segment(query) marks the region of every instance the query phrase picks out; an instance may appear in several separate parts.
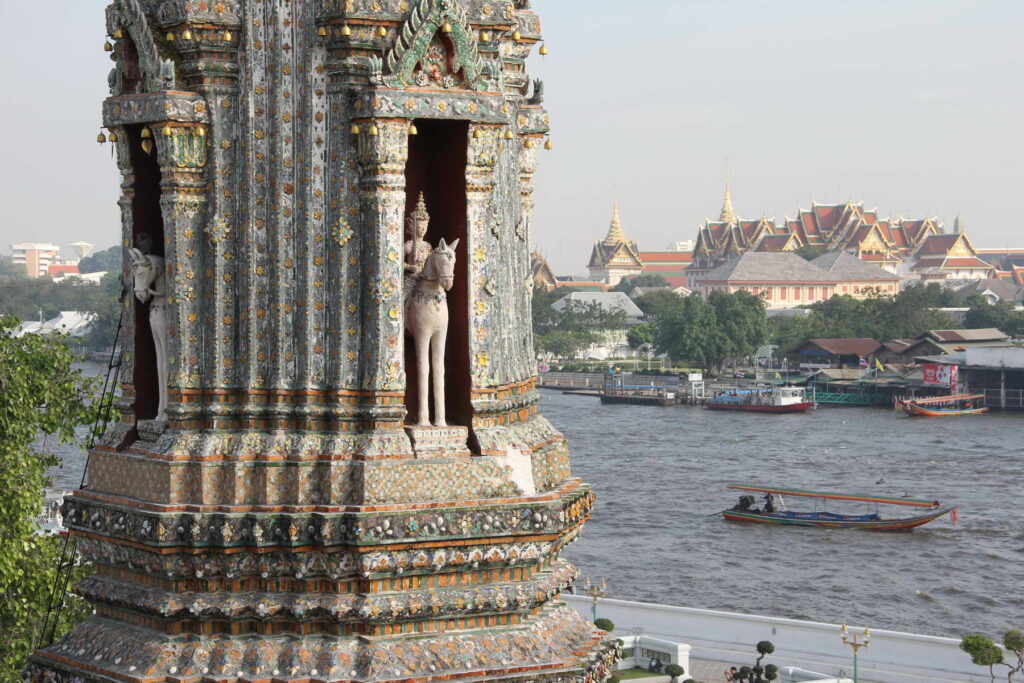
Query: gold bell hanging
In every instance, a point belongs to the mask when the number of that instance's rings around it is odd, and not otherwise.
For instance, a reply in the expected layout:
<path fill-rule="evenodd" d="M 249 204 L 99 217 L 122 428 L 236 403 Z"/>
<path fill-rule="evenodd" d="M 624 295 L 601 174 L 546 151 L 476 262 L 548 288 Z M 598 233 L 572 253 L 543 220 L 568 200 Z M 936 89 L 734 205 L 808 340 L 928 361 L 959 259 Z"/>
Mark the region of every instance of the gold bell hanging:
<path fill-rule="evenodd" d="M 206 133 L 205 127 L 204 126 L 201 126 L 197 127 L 196 132 L 197 133 L 199 137 L 205 137 Z"/>
<path fill-rule="evenodd" d="M 490 31 L 483 31 L 480 35 L 480 40 L 484 42 L 488 42 L 490 41 L 492 36 Z"/>
<path fill-rule="evenodd" d="M 176 39 L 175 33 L 173 31 L 169 31 L 165 36 L 165 40 L 168 42 L 174 42 Z"/>
<path fill-rule="evenodd" d="M 551 139 L 550 138 L 546 140 L 544 147 L 547 151 L 553 149 L 553 143 Z"/>
<path fill-rule="evenodd" d="M 119 139 L 119 137 L 116 131 L 111 131 L 108 138 L 110 143 L 117 143 Z"/>
<path fill-rule="evenodd" d="M 372 136 L 376 136 L 379 134 L 379 130 L 377 126 L 375 124 L 371 124 L 370 128 L 368 130 L 368 135 Z"/>
<path fill-rule="evenodd" d="M 97 136 L 96 141 L 101 144 L 107 142 L 107 138 L 105 134 L 101 131 Z"/>
<path fill-rule="evenodd" d="M 151 154 L 153 150 L 153 144 L 152 140 L 144 139 L 141 143 L 141 147 L 146 154 Z"/>
<path fill-rule="evenodd" d="M 504 134 L 503 137 L 505 140 L 512 140 L 514 137 L 513 133 L 512 133 L 511 129 L 506 129 Z"/>
<path fill-rule="evenodd" d="M 223 36 L 223 40 L 226 42 L 231 42 L 233 38 L 232 34 L 229 30 L 225 30 Z"/>
<path fill-rule="evenodd" d="M 410 122 L 408 130 L 408 135 L 413 136 L 418 135 L 418 130 L 414 123 Z"/>
<path fill-rule="evenodd" d="M 474 130 L 472 135 L 473 139 L 477 139 L 478 140 L 482 138 L 482 133 L 480 129 L 476 128 Z"/>
<path fill-rule="evenodd" d="M 377 35 L 381 38 L 383 38 L 387 36 L 387 31 L 386 27 L 382 26 L 379 26 L 377 30 Z"/>
<path fill-rule="evenodd" d="M 166 137 L 170 137 L 173 133 L 172 129 L 169 125 L 165 125 L 162 130 L 162 134 Z"/>
<path fill-rule="evenodd" d="M 147 126 L 142 129 L 141 134 L 141 139 L 148 139 L 152 137 L 152 132 L 148 126 Z"/>
<path fill-rule="evenodd" d="M 352 34 L 351 28 L 350 28 L 347 23 L 342 25 L 341 32 L 342 37 L 350 37 Z"/>
<path fill-rule="evenodd" d="M 512 34 L 512 38 L 514 41 L 518 41 L 521 39 L 521 35 L 520 31 L 517 29 L 515 30 L 514 30 Z"/>
<path fill-rule="evenodd" d="M 113 50 L 113 46 L 109 41 L 105 41 L 104 45 L 103 46 L 103 50 L 106 52 L 112 52 Z"/>
<path fill-rule="evenodd" d="M 442 26 L 441 29 L 442 32 L 447 34 L 452 32 L 452 26 L 449 21 L 446 20 Z"/>
<path fill-rule="evenodd" d="M 353 123 L 350 129 L 350 133 L 353 135 L 359 135 L 361 131 L 361 129 L 359 125 L 355 123 Z"/>
<path fill-rule="evenodd" d="M 112 35 L 114 39 L 119 40 L 124 38 L 124 32 L 122 28 L 116 28 Z"/>
<path fill-rule="evenodd" d="M 528 149 L 532 149 L 534 147 L 534 143 L 532 139 L 527 138 L 524 142 L 524 148 Z"/>
<path fill-rule="evenodd" d="M 549 48 L 545 45 L 547 44 L 542 44 L 540 48 L 539 49 L 539 54 L 543 56 L 549 54 Z"/>
<path fill-rule="evenodd" d="M 317 34 L 321 37 L 327 37 L 328 35 L 328 31 L 326 27 L 321 25 L 318 29 Z"/>
<path fill-rule="evenodd" d="M 191 41 L 193 37 L 192 33 L 188 27 L 182 32 L 181 36 L 182 40 Z"/>

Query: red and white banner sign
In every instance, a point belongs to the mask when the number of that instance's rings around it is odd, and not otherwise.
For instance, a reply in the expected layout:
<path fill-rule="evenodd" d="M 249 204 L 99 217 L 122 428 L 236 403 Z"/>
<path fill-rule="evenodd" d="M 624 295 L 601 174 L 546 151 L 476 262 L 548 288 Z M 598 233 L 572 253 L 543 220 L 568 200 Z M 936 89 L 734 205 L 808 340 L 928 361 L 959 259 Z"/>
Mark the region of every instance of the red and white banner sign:
<path fill-rule="evenodd" d="M 955 385 L 957 380 L 957 372 L 958 366 L 954 365 L 928 363 L 923 365 L 923 383 L 927 386 L 945 387 L 949 388 Z"/>

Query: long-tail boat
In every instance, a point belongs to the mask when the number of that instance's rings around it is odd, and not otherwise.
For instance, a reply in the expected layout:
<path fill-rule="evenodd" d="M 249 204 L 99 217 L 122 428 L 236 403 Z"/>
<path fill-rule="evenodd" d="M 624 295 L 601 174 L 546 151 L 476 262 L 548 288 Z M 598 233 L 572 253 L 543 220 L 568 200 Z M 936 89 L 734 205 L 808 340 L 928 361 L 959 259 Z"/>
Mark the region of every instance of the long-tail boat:
<path fill-rule="evenodd" d="M 974 415 L 988 412 L 989 408 L 983 405 L 985 396 L 981 394 L 953 394 L 940 397 L 904 399 L 898 403 L 898 407 L 910 416 L 933 417 L 968 415 Z"/>
<path fill-rule="evenodd" d="M 757 497 L 752 495 L 741 496 L 738 504 L 732 508 L 721 512 L 725 520 L 787 525 L 849 528 L 876 531 L 899 531 L 908 530 L 928 523 L 949 513 L 954 525 L 958 518 L 958 507 L 941 507 L 939 501 L 907 498 L 895 498 L 856 494 L 814 491 L 799 489 L 766 487 L 736 484 L 726 487 L 730 489 L 764 494 L 765 506 L 757 509 Z M 834 513 L 827 510 L 827 503 L 831 500 L 851 501 L 875 503 L 874 513 L 855 515 Z M 894 518 L 882 517 L 878 511 L 878 505 L 893 505 L 926 508 L 927 512 L 911 517 Z M 802 512 L 787 509 L 784 496 L 820 499 L 823 503 L 822 510 Z"/>

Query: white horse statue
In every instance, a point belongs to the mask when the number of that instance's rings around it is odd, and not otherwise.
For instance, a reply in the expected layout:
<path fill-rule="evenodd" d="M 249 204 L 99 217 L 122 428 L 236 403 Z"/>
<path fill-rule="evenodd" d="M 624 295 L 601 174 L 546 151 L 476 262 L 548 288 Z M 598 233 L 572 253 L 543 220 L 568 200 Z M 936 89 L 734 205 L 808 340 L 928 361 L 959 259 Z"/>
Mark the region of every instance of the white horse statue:
<path fill-rule="evenodd" d="M 442 238 L 438 245 L 427 258 L 405 303 L 406 332 L 412 336 L 415 345 L 418 385 L 418 426 L 429 427 L 428 381 L 432 370 L 435 427 L 447 427 L 445 411 L 445 371 L 444 364 L 446 340 L 449 317 L 446 292 L 453 287 L 458 238 L 450 245 Z"/>
<path fill-rule="evenodd" d="M 138 248 L 128 248 L 133 276 L 133 289 L 136 299 L 141 303 L 149 302 L 149 320 L 155 346 L 158 381 L 159 403 L 156 421 L 166 421 L 167 393 L 167 332 L 166 305 L 167 293 L 164 261 L 162 257 L 151 254 L 145 254 Z"/>

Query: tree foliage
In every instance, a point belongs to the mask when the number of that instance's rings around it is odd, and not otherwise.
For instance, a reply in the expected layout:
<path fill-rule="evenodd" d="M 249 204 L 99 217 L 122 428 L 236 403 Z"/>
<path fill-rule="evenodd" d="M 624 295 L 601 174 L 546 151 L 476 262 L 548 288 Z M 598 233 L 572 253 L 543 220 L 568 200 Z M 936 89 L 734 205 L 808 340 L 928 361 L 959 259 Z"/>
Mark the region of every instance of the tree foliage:
<path fill-rule="evenodd" d="M 624 278 L 611 290 L 627 293 L 631 292 L 635 287 L 664 287 L 669 286 L 668 281 L 663 276 L 656 274 L 643 274 Z"/>
<path fill-rule="evenodd" d="M 828 248 L 824 246 L 804 245 L 794 250 L 794 253 L 808 261 L 812 260 L 827 253 Z"/>
<path fill-rule="evenodd" d="M 806 307 L 810 312 L 806 317 L 780 317 L 772 319 L 768 327 L 770 339 L 784 351 L 808 339 L 858 337 L 886 340 L 916 337 L 931 329 L 944 329 L 953 326 L 949 316 L 935 309 L 949 306 L 953 302 L 951 293 L 936 283 L 908 287 L 895 296 L 878 294 L 861 300 L 843 294 Z"/>
<path fill-rule="evenodd" d="M 552 304 L 574 291 L 568 288 L 559 288 L 549 292 L 534 289 L 533 302 L 533 318 L 534 340 L 537 352 L 544 353 L 560 358 L 574 358 L 584 352 L 592 345 L 600 342 L 608 331 L 625 329 L 626 315 L 622 310 L 607 310 L 595 302 L 570 302 L 560 311 L 553 309 Z"/>
<path fill-rule="evenodd" d="M 0 681 L 17 681 L 26 656 L 31 652 L 45 617 L 51 589 L 56 577 L 61 537 L 38 535 L 35 520 L 43 507 L 47 468 L 59 464 L 58 458 L 33 447 L 40 432 L 51 439 L 67 442 L 75 440 L 75 428 L 93 422 L 96 383 L 71 366 L 76 358 L 58 338 L 31 335 L 15 338 L 11 333 L 18 323 L 11 317 L 0 317 L 0 634 Z M 59 634 L 88 613 L 87 604 L 69 595 L 68 603 L 58 627 Z M 76 571 L 80 574 L 89 570 L 81 565 Z"/>
<path fill-rule="evenodd" d="M 964 326 L 969 329 L 996 328 L 1009 335 L 1014 336 L 1024 334 L 1024 312 L 1016 311 L 1013 302 L 1002 300 L 994 304 L 989 303 L 984 297 L 978 294 L 973 294 L 965 302 L 970 307 L 965 316 Z"/>
<path fill-rule="evenodd" d="M 673 683 L 680 677 L 684 675 L 685 671 L 683 667 L 675 663 L 671 663 L 665 667 L 665 674 L 671 677 Z"/>
<path fill-rule="evenodd" d="M 58 283 L 48 278 L 0 278 L 0 315 L 9 315 L 24 321 L 53 318 L 62 311 L 76 311 L 92 313 L 97 316 L 91 334 L 83 341 L 92 348 L 105 348 L 111 344 L 119 313 L 120 269 L 106 273 L 100 285 L 74 278 L 68 278 Z"/>
<path fill-rule="evenodd" d="M 772 642 L 767 641 L 761 641 L 756 644 L 756 650 L 759 655 L 753 666 L 742 666 L 738 671 L 734 680 L 743 681 L 747 683 L 764 683 L 776 680 L 778 679 L 778 667 L 773 664 L 767 664 L 762 666 L 762 661 L 765 656 L 772 654 L 776 650 Z"/>
<path fill-rule="evenodd" d="M 86 273 L 120 271 L 122 267 L 122 263 L 125 250 L 121 247 L 116 245 L 107 249 L 92 254 L 81 259 L 79 263 L 79 272 Z"/>
<path fill-rule="evenodd" d="M 668 354 L 675 361 L 688 361 L 698 364 L 710 372 L 718 372 L 727 358 L 750 355 L 762 344 L 767 334 L 764 301 L 746 292 L 729 293 L 713 292 L 707 300 L 696 294 L 677 299 L 677 304 L 658 309 L 655 315 L 654 344 L 659 350 Z"/>
<path fill-rule="evenodd" d="M 27 273 L 24 265 L 14 263 L 12 257 L 5 255 L 0 255 L 0 281 L 7 279 L 27 279 Z"/>
<path fill-rule="evenodd" d="M 992 682 L 996 680 L 996 666 L 1006 666 L 1006 673 L 1008 683 L 1015 681 L 1018 674 L 1024 675 L 1024 632 L 1018 629 L 1010 629 L 1004 633 L 1002 649 L 990 638 L 982 634 L 970 634 L 963 636 L 959 647 L 969 654 L 973 664 L 988 667 Z M 1005 653 L 1012 653 L 1017 662 L 1005 662 Z"/>

